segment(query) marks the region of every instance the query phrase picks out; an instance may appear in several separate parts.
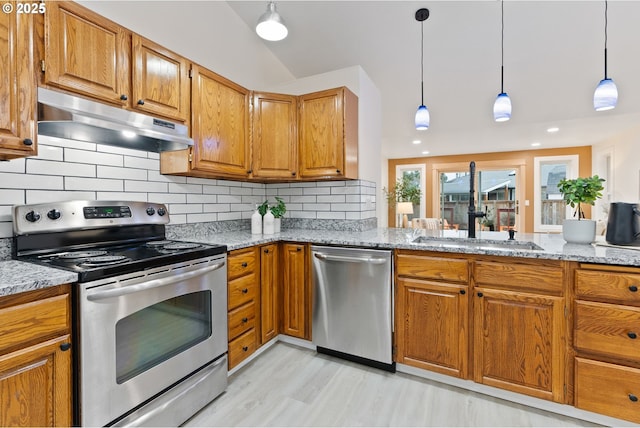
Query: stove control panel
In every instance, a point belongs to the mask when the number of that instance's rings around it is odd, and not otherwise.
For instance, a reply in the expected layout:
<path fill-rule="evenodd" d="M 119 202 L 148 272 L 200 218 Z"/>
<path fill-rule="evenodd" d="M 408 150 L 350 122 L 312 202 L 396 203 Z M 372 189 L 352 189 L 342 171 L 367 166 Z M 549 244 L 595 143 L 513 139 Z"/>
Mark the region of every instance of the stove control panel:
<path fill-rule="evenodd" d="M 18 205 L 13 207 L 13 225 L 14 235 L 19 235 L 57 231 L 68 231 L 76 229 L 87 229 L 149 224 L 168 224 L 170 219 L 165 205 L 161 204 L 145 202 L 123 201 L 61 201 L 61 202 L 27 205 Z"/>

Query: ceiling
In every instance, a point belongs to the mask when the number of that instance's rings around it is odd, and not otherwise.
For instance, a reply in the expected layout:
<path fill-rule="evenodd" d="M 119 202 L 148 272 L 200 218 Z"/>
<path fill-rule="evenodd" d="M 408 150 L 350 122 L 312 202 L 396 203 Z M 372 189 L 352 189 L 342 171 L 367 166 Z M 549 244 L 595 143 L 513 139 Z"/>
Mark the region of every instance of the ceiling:
<path fill-rule="evenodd" d="M 531 1 L 509 0 L 504 2 L 504 86 L 513 103 L 512 120 L 496 124 L 492 116 L 493 103 L 500 90 L 500 0 L 454 1 L 283 1 L 276 6 L 289 28 L 288 38 L 278 42 L 263 42 L 297 79 L 359 64 L 381 91 L 383 156 L 393 158 L 427 156 L 534 149 L 531 143 L 539 143 L 538 148 L 546 148 L 596 144 L 640 126 L 640 1 L 609 0 L 608 9 L 608 75 L 617 83 L 619 94 L 618 106 L 612 111 L 594 112 L 592 98 L 595 87 L 604 74 L 604 1 Z M 416 10 L 423 7 L 430 9 L 430 17 L 424 23 L 424 99 L 431 116 L 431 127 L 425 131 L 416 131 L 413 124 L 415 112 L 420 102 L 420 24 L 414 17 Z M 266 9 L 267 1 L 230 1 L 230 6 L 251 29 Z M 559 132 L 549 134 L 546 129 L 559 126 Z"/>

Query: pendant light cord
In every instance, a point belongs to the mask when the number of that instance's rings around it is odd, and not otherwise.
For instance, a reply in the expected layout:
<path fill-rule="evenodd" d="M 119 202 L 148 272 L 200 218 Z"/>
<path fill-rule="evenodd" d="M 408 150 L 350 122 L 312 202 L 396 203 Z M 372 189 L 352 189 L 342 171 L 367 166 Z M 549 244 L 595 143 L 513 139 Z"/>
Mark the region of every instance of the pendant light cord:
<path fill-rule="evenodd" d="M 421 106 L 425 105 L 424 104 L 424 21 L 422 21 L 421 24 Z"/>
<path fill-rule="evenodd" d="M 504 2 L 505 1 L 501 0 L 501 93 L 504 93 Z"/>
<path fill-rule="evenodd" d="M 608 22 L 608 4 L 607 0 L 605 0 L 605 37 L 604 58 L 604 76 L 606 80 L 607 78 L 607 46 L 608 38 L 607 34 Z"/>

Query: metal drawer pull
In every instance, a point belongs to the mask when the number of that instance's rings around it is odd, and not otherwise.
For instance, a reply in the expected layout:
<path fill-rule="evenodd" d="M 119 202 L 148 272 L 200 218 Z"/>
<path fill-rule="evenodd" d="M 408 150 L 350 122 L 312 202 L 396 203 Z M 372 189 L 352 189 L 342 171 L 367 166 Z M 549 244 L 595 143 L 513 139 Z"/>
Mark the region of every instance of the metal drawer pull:
<path fill-rule="evenodd" d="M 638 291 L 638 287 L 635 285 L 631 285 L 630 287 L 629 285 L 629 290 L 632 292 L 636 292 Z"/>
<path fill-rule="evenodd" d="M 628 396 L 630 400 L 630 401 L 635 402 L 639 401 L 637 396 L 633 394 L 629 394 Z"/>
<path fill-rule="evenodd" d="M 634 339 L 638 338 L 637 337 L 637 334 L 634 332 L 628 332 L 627 334 L 629 338 Z"/>
<path fill-rule="evenodd" d="M 378 258 L 356 257 L 350 257 L 333 255 L 329 255 L 322 253 L 314 253 L 315 257 L 321 260 L 330 261 L 335 261 L 355 263 L 366 263 L 378 265 L 383 264 L 388 260 L 384 258 Z"/>
<path fill-rule="evenodd" d="M 87 296 L 87 299 L 91 301 L 96 301 L 114 297 L 118 297 L 134 293 L 177 283 L 191 279 L 221 268 L 225 265 L 225 262 L 221 262 L 216 264 L 188 272 L 170 276 L 160 279 L 153 280 L 129 286 L 121 287 L 114 287 L 95 292 Z"/>
<path fill-rule="evenodd" d="M 243 346 L 242 349 L 245 353 L 246 352 L 248 351 L 248 347 L 247 346 Z"/>
<path fill-rule="evenodd" d="M 71 344 L 67 342 L 60 344 L 60 348 L 62 351 L 66 351 L 70 349 L 71 348 Z"/>
<path fill-rule="evenodd" d="M 247 262 L 244 262 L 240 265 L 244 268 L 246 268 L 248 266 Z"/>
<path fill-rule="evenodd" d="M 245 288 L 240 291 L 244 294 L 247 294 L 248 293 L 248 289 L 246 288 Z"/>
<path fill-rule="evenodd" d="M 248 318 L 247 317 L 244 317 L 243 319 L 242 317 L 242 321 L 243 323 L 247 323 L 248 322 Z"/>

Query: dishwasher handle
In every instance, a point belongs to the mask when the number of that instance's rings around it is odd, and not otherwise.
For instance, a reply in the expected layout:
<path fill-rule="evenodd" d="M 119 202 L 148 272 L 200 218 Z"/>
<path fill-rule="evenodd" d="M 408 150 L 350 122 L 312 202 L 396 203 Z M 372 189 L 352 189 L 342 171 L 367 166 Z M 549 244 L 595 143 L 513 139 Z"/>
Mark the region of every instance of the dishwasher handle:
<path fill-rule="evenodd" d="M 343 256 L 324 254 L 326 253 L 315 252 L 313 257 L 326 261 L 335 261 L 353 263 L 364 263 L 378 265 L 386 263 L 388 261 L 386 258 L 364 257 Z"/>

